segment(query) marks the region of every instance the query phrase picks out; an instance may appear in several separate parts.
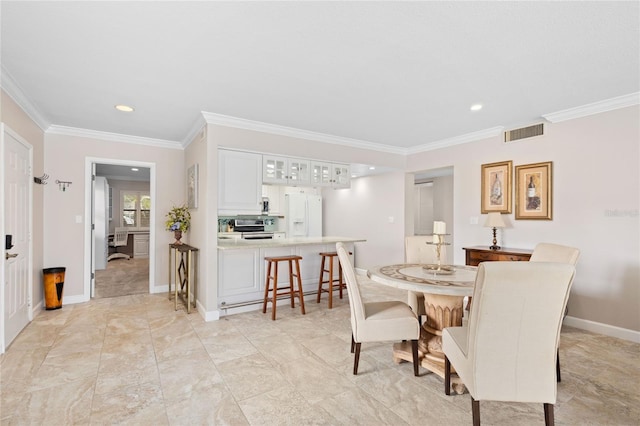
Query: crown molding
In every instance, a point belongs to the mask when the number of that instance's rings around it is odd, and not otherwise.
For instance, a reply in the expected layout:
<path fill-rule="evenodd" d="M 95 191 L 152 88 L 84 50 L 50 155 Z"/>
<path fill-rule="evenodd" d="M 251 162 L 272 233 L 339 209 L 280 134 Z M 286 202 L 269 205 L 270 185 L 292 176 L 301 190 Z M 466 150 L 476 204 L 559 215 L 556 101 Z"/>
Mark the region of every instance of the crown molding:
<path fill-rule="evenodd" d="M 480 140 L 485 139 L 499 135 L 504 131 L 504 126 L 498 126 L 492 128 L 470 133 L 425 144 L 411 148 L 406 150 L 406 154 L 416 154 L 422 152 L 431 151 L 448 147 L 473 142 Z"/>
<path fill-rule="evenodd" d="M 64 126 L 52 125 L 44 132 L 47 134 L 51 134 L 72 136 L 95 139 L 107 141 L 133 144 L 157 147 L 161 148 L 176 149 L 182 150 L 183 148 L 181 142 L 166 140 L 149 138 L 129 135 L 105 132 Z"/>
<path fill-rule="evenodd" d="M 51 122 L 36 108 L 34 103 L 27 97 L 19 85 L 3 65 L 0 65 L 0 86 L 8 96 L 12 98 L 17 104 L 34 122 L 41 130 L 45 131 L 50 126 Z"/>
<path fill-rule="evenodd" d="M 326 143 L 357 148 L 396 154 L 406 155 L 406 149 L 355 139 L 337 136 L 304 130 L 262 122 L 207 112 L 202 111 L 202 115 L 207 124 L 218 125 L 273 134 L 310 140 Z"/>
<path fill-rule="evenodd" d="M 185 149 L 200 136 L 200 134 L 207 123 L 203 116 L 199 115 L 187 134 L 182 140 L 181 143 L 182 147 Z"/>
<path fill-rule="evenodd" d="M 542 115 L 542 117 L 552 123 L 556 123 L 582 117 L 596 114 L 627 107 L 637 105 L 640 103 L 640 92 L 633 93 L 605 100 L 592 103 L 577 107 Z"/>

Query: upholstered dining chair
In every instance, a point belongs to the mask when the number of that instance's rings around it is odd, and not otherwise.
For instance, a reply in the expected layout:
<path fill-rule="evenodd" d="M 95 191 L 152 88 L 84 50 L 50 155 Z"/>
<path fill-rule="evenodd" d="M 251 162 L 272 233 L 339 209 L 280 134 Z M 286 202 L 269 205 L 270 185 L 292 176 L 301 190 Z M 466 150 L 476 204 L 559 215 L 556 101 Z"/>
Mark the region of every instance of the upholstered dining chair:
<path fill-rule="evenodd" d="M 353 374 L 357 375 L 361 343 L 366 342 L 378 342 L 400 340 L 411 340 L 412 347 L 414 375 L 419 376 L 418 340 L 420 333 L 420 327 L 416 315 L 407 304 L 400 301 L 363 302 L 355 272 L 347 251 L 342 243 L 336 243 L 336 249 L 345 277 L 349 301 L 351 316 L 350 316 L 352 332 L 351 353 L 354 353 L 354 363 Z"/>
<path fill-rule="evenodd" d="M 432 242 L 432 236 L 407 236 L 405 239 L 405 263 L 435 264 L 437 261 L 436 246 L 428 243 Z M 424 297 L 422 293 L 412 291 L 408 291 L 408 304 L 418 317 L 420 324 L 422 315 L 426 315 L 424 303 Z M 446 260 L 446 246 L 441 246 L 441 258 Z"/>
<path fill-rule="evenodd" d="M 579 249 L 567 246 L 550 243 L 540 243 L 536 245 L 529 261 L 534 262 L 550 262 L 567 263 L 576 266 L 580 253 Z M 556 373 L 557 381 L 561 382 L 560 357 L 558 352 L 556 359 Z M 567 307 L 565 307 L 564 316 L 566 316 L 568 312 Z"/>
<path fill-rule="evenodd" d="M 563 315 L 575 273 L 575 266 L 565 263 L 535 262 L 506 262 L 483 262 L 478 267 L 468 325 L 461 327 L 451 327 L 443 329 L 442 346 L 445 357 L 445 394 L 450 395 L 451 367 L 454 368 L 471 395 L 473 424 L 480 425 L 479 400 L 539 403 L 544 403 L 545 424 L 553 426 L 553 407 L 556 401 L 557 385 L 554 369 Z"/>

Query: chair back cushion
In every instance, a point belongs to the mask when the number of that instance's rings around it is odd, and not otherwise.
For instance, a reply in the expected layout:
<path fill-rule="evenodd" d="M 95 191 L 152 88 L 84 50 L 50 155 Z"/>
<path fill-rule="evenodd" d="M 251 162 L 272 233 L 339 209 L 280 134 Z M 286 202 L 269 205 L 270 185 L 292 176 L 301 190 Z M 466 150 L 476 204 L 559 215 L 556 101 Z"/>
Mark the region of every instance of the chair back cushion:
<path fill-rule="evenodd" d="M 336 244 L 336 249 L 346 282 L 347 289 L 351 313 L 351 323 L 354 336 L 358 335 L 358 322 L 364 322 L 364 304 L 363 304 L 355 272 L 347 251 L 344 246 L 344 244 L 340 242 Z"/>
<path fill-rule="evenodd" d="M 405 238 L 405 263 L 412 263 L 433 264 L 437 263 L 436 245 L 428 244 L 432 242 L 432 236 L 409 236 Z M 444 264 L 446 262 L 446 250 L 445 246 L 441 246 L 441 258 Z"/>
<path fill-rule="evenodd" d="M 557 350 L 563 314 L 575 272 L 574 266 L 564 263 L 534 262 L 484 262 L 479 265 L 470 312 L 468 339 L 468 359 L 471 369 L 458 371 L 475 400 L 555 403 L 557 386 L 555 369 Z"/>
<path fill-rule="evenodd" d="M 575 266 L 577 262 L 580 252 L 577 248 L 549 243 L 539 243 L 535 247 L 530 259 L 533 262 L 551 262 L 568 263 Z"/>

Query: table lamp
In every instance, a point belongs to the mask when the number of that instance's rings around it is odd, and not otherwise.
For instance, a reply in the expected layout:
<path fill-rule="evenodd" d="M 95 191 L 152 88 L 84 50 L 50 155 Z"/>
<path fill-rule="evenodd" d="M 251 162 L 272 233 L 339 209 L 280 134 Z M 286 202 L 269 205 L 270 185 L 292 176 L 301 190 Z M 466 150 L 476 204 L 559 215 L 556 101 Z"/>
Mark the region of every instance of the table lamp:
<path fill-rule="evenodd" d="M 503 228 L 506 226 L 504 222 L 500 213 L 496 212 L 490 212 L 487 216 L 486 220 L 483 227 L 489 227 L 493 228 L 493 245 L 489 247 L 492 250 L 499 250 L 500 246 L 497 245 L 497 241 L 496 232 L 497 228 Z"/>

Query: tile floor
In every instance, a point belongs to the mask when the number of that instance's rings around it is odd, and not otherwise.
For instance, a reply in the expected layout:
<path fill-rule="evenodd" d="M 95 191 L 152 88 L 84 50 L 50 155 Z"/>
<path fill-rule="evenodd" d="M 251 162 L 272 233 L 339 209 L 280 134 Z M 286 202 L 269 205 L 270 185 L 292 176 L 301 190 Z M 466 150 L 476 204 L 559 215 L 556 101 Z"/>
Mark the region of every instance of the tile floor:
<path fill-rule="evenodd" d="M 469 394 L 445 396 L 441 379 L 421 369 L 421 377 L 413 377 L 411 363 L 393 364 L 390 343 L 363 344 L 359 374 L 353 377 L 348 301 L 336 298 L 333 310 L 327 310 L 326 294 L 321 305 L 307 300 L 307 315 L 301 316 L 298 308 L 280 307 L 275 323 L 259 311 L 229 316 L 206 324 L 197 313 L 176 312 L 166 296 L 145 294 L 95 300 L 40 313 L 0 358 L 0 424 L 100 425 L 107 424 L 146 425 L 220 424 L 225 425 L 471 425 Z M 555 413 L 557 425 L 640 425 L 640 345 L 571 328 L 563 329 L 561 352 L 563 381 L 559 385 Z M 542 405 L 482 402 L 481 407 L 483 425 L 543 425 Z M 392 297 L 404 298 L 404 294 L 363 281 L 363 295 L 370 300 Z"/>

